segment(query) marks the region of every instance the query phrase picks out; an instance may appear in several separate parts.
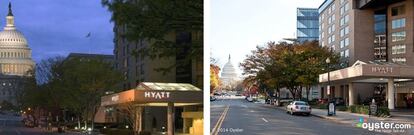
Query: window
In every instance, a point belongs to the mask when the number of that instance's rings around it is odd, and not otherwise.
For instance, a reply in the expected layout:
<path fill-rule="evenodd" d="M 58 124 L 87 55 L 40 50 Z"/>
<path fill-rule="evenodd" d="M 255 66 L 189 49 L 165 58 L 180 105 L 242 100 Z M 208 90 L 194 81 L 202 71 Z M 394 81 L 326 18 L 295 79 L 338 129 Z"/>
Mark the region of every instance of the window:
<path fill-rule="evenodd" d="M 392 20 L 392 29 L 395 29 L 405 27 L 405 25 L 406 19 L 404 18 L 400 18 L 402 19 L 398 19 Z"/>
<path fill-rule="evenodd" d="M 347 57 L 345 58 L 349 57 L 349 49 L 346 49 L 344 53 L 344 57 Z"/>
<path fill-rule="evenodd" d="M 345 38 L 345 39 L 344 43 L 345 41 L 344 45 L 347 46 L 349 45 L 349 38 Z"/>
<path fill-rule="evenodd" d="M 405 64 L 406 62 L 406 58 L 402 57 L 398 57 L 396 58 L 392 58 L 392 60 L 394 63 L 398 63 Z"/>
<path fill-rule="evenodd" d="M 333 35 L 329 37 L 328 40 L 328 44 L 330 44 L 335 41 L 335 35 Z"/>
<path fill-rule="evenodd" d="M 406 45 L 394 45 L 396 46 L 392 46 L 392 54 L 404 54 L 406 51 Z"/>
<path fill-rule="evenodd" d="M 340 41 L 340 48 L 341 48 L 345 47 L 349 45 L 349 38 L 346 38 Z"/>
<path fill-rule="evenodd" d="M 332 22 L 332 17 L 329 17 L 328 20 L 328 24 L 331 24 Z"/>
<path fill-rule="evenodd" d="M 340 30 L 340 37 L 342 37 L 348 34 L 349 32 L 349 26 L 347 26 L 343 28 Z"/>
<path fill-rule="evenodd" d="M 406 32 L 404 31 L 400 32 L 398 32 L 392 33 L 392 42 L 403 41 L 405 40 L 406 36 Z"/>
<path fill-rule="evenodd" d="M 349 10 L 349 3 L 346 3 L 345 5 L 340 8 L 340 15 L 342 15 L 347 11 Z"/>
<path fill-rule="evenodd" d="M 391 14 L 392 16 L 396 16 L 405 14 L 405 6 L 403 5 L 401 6 L 399 6 L 391 8 Z"/>
<path fill-rule="evenodd" d="M 335 25 L 333 25 L 329 27 L 328 30 L 328 34 L 330 34 L 334 32 L 335 32 Z"/>
<path fill-rule="evenodd" d="M 340 22 L 340 26 L 342 26 L 346 24 L 349 20 L 349 15 L 345 15 L 345 16 L 341 18 Z"/>

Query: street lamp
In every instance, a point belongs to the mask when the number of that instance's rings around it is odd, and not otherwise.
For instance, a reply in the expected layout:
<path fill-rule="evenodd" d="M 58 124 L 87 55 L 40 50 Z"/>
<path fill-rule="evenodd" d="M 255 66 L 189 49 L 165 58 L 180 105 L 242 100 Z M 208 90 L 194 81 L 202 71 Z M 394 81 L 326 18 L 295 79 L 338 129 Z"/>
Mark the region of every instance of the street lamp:
<path fill-rule="evenodd" d="M 334 101 L 332 99 L 332 95 L 330 87 L 331 83 L 330 85 L 331 81 L 330 83 L 330 62 L 331 62 L 329 57 L 328 57 L 325 62 L 327 63 L 328 79 L 327 93 L 328 95 L 328 114 L 326 115 L 330 116 L 335 115 L 335 107 L 336 109 Z"/>
<path fill-rule="evenodd" d="M 325 61 L 327 64 L 328 79 L 327 91 L 328 97 L 329 102 L 331 99 L 331 95 L 330 91 L 331 93 L 330 86 L 330 61 L 331 63 L 329 56 Z"/>

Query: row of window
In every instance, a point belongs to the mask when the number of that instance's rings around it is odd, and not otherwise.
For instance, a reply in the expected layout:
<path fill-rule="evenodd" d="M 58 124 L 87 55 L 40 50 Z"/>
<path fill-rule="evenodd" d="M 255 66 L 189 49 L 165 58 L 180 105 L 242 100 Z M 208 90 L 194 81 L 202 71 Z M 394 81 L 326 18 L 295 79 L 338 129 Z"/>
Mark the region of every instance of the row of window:
<path fill-rule="evenodd" d="M 406 6 L 402 5 L 400 6 L 399 6 L 391 8 L 391 14 L 392 16 L 396 16 L 405 14 L 405 7 Z"/>
<path fill-rule="evenodd" d="M 392 35 L 392 42 L 404 41 L 406 37 L 406 32 L 404 31 L 400 31 L 402 32 L 396 32 L 392 33 L 391 37 Z"/>
<path fill-rule="evenodd" d="M 398 19 L 392 20 L 392 29 L 395 29 L 405 27 L 405 25 L 406 19 L 404 18 L 400 18 L 402 19 Z"/>
<path fill-rule="evenodd" d="M 394 45 L 396 46 L 392 46 L 392 54 L 404 54 L 406 51 L 406 45 Z"/>
<path fill-rule="evenodd" d="M 349 33 L 349 26 L 347 26 L 343 28 L 340 30 L 340 37 L 343 37 Z"/>
<path fill-rule="evenodd" d="M 341 7 L 340 10 L 340 15 L 342 15 L 346 13 L 346 10 L 347 12 L 350 8 L 349 7 L 349 3 L 345 3 L 347 4 L 343 4 L 345 5 Z"/>
<path fill-rule="evenodd" d="M 349 15 L 348 14 L 346 15 L 340 19 L 340 26 L 342 26 L 348 23 L 349 21 Z"/>
<path fill-rule="evenodd" d="M 21 42 L 24 42 L 24 40 L 20 39 L 0 39 L 0 41 L 4 42 L 7 41 Z"/>
<path fill-rule="evenodd" d="M 346 38 L 341 40 L 340 43 L 340 48 L 343 48 L 348 46 L 349 44 L 349 38 L 348 37 Z"/>
<path fill-rule="evenodd" d="M 402 57 L 395 57 L 397 58 L 392 58 L 392 61 L 395 63 L 405 64 L 406 62 L 406 58 Z"/>
<path fill-rule="evenodd" d="M 19 74 L 27 72 L 27 70 L 31 67 L 27 65 L 15 64 L 4 64 L 2 65 L 1 66 L 1 72 L 4 73 L 17 73 Z"/>
<path fill-rule="evenodd" d="M 330 35 L 332 36 L 328 37 L 328 44 L 330 44 L 334 42 L 335 40 L 335 35 Z"/>
<path fill-rule="evenodd" d="M 349 56 L 349 49 L 347 49 L 345 50 L 340 52 L 340 56 L 343 58 L 348 58 Z"/>
<path fill-rule="evenodd" d="M 3 58 L 17 58 L 15 57 L 20 58 L 28 58 L 29 55 L 27 53 L 21 52 L 0 52 L 0 57 Z"/>

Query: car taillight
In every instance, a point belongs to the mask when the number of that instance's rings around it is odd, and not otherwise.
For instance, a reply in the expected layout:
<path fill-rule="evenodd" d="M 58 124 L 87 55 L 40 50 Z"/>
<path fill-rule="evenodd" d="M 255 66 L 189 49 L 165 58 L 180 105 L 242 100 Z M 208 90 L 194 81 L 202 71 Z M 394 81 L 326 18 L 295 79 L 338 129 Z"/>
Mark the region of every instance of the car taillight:
<path fill-rule="evenodd" d="M 297 106 L 294 107 L 297 109 L 299 109 L 299 107 Z"/>

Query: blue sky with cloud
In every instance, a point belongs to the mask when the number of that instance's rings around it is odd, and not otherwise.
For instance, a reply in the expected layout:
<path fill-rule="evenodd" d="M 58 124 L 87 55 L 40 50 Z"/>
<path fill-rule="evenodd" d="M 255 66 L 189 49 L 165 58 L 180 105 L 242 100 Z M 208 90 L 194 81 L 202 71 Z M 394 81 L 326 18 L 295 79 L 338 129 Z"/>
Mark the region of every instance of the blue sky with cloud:
<path fill-rule="evenodd" d="M 291 38 L 295 37 L 296 27 L 296 10 L 298 7 L 317 8 L 324 0 L 211 0 L 210 11 L 210 38 L 211 56 L 218 59 L 221 68 L 227 61 L 229 53 L 231 54 L 232 62 L 237 68 L 238 73 L 241 74 L 241 71 L 238 64 L 244 60 L 246 55 L 258 45 L 263 45 L 270 41 L 279 41 L 285 38 Z"/>
<path fill-rule="evenodd" d="M 11 0 L 17 29 L 23 33 L 28 41 L 32 51 L 32 57 L 37 62 L 48 57 L 61 56 L 67 56 L 70 52 L 93 53 L 112 54 L 114 45 L 113 40 L 113 23 L 110 22 L 111 14 L 106 8 L 101 5 L 100 0 Z M 7 7 L 9 1 L 3 0 L 0 3 L 0 24 L 1 28 L 5 26 L 5 16 L 7 15 L 8 5 Z M 91 37 L 86 39 L 86 36 L 91 31 Z"/>

